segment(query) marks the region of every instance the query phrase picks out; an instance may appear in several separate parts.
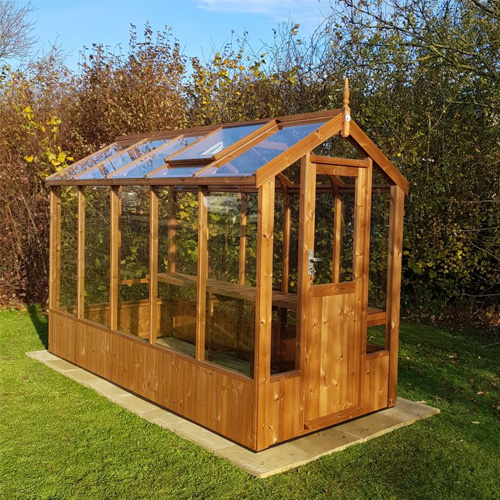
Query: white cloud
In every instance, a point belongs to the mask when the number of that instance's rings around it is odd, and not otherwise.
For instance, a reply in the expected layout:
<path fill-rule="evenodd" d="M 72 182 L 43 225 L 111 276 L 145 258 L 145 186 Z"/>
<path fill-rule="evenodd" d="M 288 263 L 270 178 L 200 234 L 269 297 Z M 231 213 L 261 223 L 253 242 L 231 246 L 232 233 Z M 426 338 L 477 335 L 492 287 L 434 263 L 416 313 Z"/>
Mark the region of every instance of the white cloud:
<path fill-rule="evenodd" d="M 296 14 L 306 12 L 313 6 L 317 7 L 319 3 L 318 0 L 198 0 L 198 6 L 204 9 L 221 12 L 261 14 L 283 18 L 284 13 Z"/>

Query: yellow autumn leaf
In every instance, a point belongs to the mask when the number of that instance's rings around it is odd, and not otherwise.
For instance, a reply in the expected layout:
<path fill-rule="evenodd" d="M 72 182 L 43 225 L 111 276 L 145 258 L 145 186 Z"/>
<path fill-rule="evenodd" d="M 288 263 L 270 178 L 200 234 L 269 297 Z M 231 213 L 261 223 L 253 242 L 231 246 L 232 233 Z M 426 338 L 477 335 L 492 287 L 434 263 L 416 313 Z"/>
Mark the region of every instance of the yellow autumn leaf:
<path fill-rule="evenodd" d="M 32 155 L 28 156 L 26 156 L 24 157 L 25 161 L 29 163 L 33 162 L 34 158 L 34 156 Z"/>

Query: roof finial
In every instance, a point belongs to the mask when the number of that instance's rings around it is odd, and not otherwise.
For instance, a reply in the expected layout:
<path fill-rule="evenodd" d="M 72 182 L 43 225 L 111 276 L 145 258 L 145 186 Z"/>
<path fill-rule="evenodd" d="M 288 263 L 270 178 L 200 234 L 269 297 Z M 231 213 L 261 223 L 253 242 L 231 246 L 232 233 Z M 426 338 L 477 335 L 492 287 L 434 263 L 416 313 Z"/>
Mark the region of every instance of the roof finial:
<path fill-rule="evenodd" d="M 345 81 L 343 99 L 343 121 L 341 133 L 342 137 L 348 137 L 350 134 L 350 120 L 351 120 L 349 104 L 349 96 L 350 98 L 348 78 L 346 76 Z"/>
<path fill-rule="evenodd" d="M 345 79 L 344 89 L 343 100 L 343 106 L 345 107 L 349 107 L 349 96 L 350 98 L 349 89 L 349 84 L 347 76 Z"/>

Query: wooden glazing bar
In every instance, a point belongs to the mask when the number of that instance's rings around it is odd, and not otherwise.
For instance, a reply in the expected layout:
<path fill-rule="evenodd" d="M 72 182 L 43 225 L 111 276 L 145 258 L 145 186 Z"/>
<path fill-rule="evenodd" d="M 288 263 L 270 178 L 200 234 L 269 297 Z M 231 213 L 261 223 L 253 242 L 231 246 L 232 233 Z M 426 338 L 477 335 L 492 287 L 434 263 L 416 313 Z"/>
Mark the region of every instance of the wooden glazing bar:
<path fill-rule="evenodd" d="M 119 194 L 119 187 L 113 187 L 110 191 L 110 328 L 115 331 L 118 326 L 119 283 L 119 268 L 121 235 L 120 232 L 120 218 L 121 214 Z"/>
<path fill-rule="evenodd" d="M 47 181 L 46 185 L 50 187 L 55 186 L 78 186 L 82 185 L 103 186 L 125 186 L 129 185 L 138 186 L 150 185 L 165 186 L 183 186 L 198 187 L 201 183 L 206 186 L 213 186 L 217 187 L 217 191 L 224 191 L 227 189 L 233 190 L 240 186 L 256 189 L 254 175 L 237 177 L 204 177 L 202 181 L 199 178 L 191 176 L 185 176 L 162 178 L 163 177 L 151 178 L 147 176 L 143 178 L 115 178 L 93 179 L 79 179 L 57 180 Z M 162 165 L 158 170 L 162 169 L 167 165 Z"/>
<path fill-rule="evenodd" d="M 60 188 L 52 188 L 50 191 L 50 235 L 49 258 L 49 308 L 54 309 L 59 308 L 60 302 L 60 281 L 61 251 L 61 207 Z"/>
<path fill-rule="evenodd" d="M 315 155 L 311 154 L 311 162 L 323 165 L 328 165 L 350 167 L 368 168 L 369 162 L 365 159 L 356 159 L 333 157 Z"/>
<path fill-rule="evenodd" d="M 153 139 L 165 137 L 166 138 L 177 136 L 180 134 L 188 134 L 207 133 L 221 126 L 217 124 L 215 125 L 193 127 L 185 129 L 170 130 L 154 132 L 131 135 L 125 135 L 116 137 L 115 141 L 121 141 L 146 138 L 147 139 Z"/>
<path fill-rule="evenodd" d="M 350 167 L 331 165 L 316 164 L 316 170 L 318 175 L 340 176 L 349 177 L 357 177 L 359 170 L 357 167 Z"/>
<path fill-rule="evenodd" d="M 159 209 L 159 201 L 157 192 L 153 186 L 150 190 L 150 223 L 149 246 L 149 343 L 156 343 L 158 332 L 158 239 Z"/>
<path fill-rule="evenodd" d="M 247 212 L 248 206 L 248 197 L 247 193 L 241 193 L 241 202 L 240 225 L 240 237 L 239 260 L 239 284 L 243 285 L 245 284 L 246 262 L 247 233 L 248 216 Z"/>
<path fill-rule="evenodd" d="M 271 369 L 272 304 L 273 247 L 274 229 L 275 178 L 266 181 L 259 189 L 258 200 L 257 263 L 257 272 L 255 334 L 254 368 L 256 412 L 255 410 L 256 450 L 265 448 L 270 445 L 269 414 L 269 400 Z"/>
<path fill-rule="evenodd" d="M 77 193 L 77 294 L 76 313 L 78 318 L 84 318 L 84 312 L 85 276 L 85 206 L 86 202 L 84 188 L 79 186 Z"/>
<path fill-rule="evenodd" d="M 391 186 L 390 202 L 389 241 L 388 264 L 387 299 L 386 308 L 386 344 L 385 348 L 389 351 L 389 378 L 388 401 L 388 406 L 394 406 L 396 402 L 397 392 L 398 355 L 399 339 L 400 305 L 402 261 L 403 233 L 404 201 L 404 192 L 398 185 Z"/>
<path fill-rule="evenodd" d="M 274 119 L 278 122 L 288 124 L 302 124 L 306 122 L 313 122 L 331 118 L 342 113 L 342 109 L 334 109 L 330 110 L 291 115 L 252 120 L 214 125 L 196 127 L 185 129 L 161 131 L 140 134 L 117 136 L 116 141 L 132 140 L 133 139 L 154 138 L 184 133 L 209 132 L 217 128 L 221 127 L 245 125 L 250 125 L 260 123 L 264 123 Z"/>
<path fill-rule="evenodd" d="M 208 217 L 207 194 L 206 189 L 200 187 L 198 193 L 198 250 L 197 273 L 197 296 L 196 319 L 196 360 L 204 360 L 205 356 L 206 306 L 207 285 L 208 271 L 208 240 L 209 236 L 208 229 Z"/>

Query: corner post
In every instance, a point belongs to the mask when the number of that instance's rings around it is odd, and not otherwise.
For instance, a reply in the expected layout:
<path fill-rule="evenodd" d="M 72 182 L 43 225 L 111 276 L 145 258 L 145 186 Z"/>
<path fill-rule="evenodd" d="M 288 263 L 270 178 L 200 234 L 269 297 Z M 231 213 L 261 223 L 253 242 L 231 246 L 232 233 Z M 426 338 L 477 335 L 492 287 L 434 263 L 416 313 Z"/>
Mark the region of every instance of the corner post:
<path fill-rule="evenodd" d="M 49 258 L 49 309 L 57 309 L 60 304 L 60 275 L 61 253 L 61 205 L 60 188 L 56 187 L 52 187 L 50 191 L 50 235 Z"/>
<path fill-rule="evenodd" d="M 388 398 L 388 407 L 396 405 L 397 391 L 398 355 L 399 339 L 400 305 L 403 237 L 404 194 L 401 188 L 394 184 L 390 189 L 390 209 L 389 232 L 388 271 L 386 314 L 386 344 L 385 348 L 389 351 L 389 375 Z"/>
<path fill-rule="evenodd" d="M 269 407 L 271 364 L 272 295 L 273 265 L 274 214 L 275 196 L 275 178 L 273 177 L 258 188 L 258 220 L 257 243 L 257 274 L 255 324 L 254 370 L 255 394 L 255 416 L 256 450 L 261 450 L 271 445 L 271 430 L 268 425 L 269 419 Z"/>
<path fill-rule="evenodd" d="M 355 343 L 350 350 L 354 358 L 353 367 L 354 387 L 359 387 L 357 404 L 360 404 L 362 391 L 362 377 L 366 356 L 369 279 L 370 239 L 371 215 L 372 181 L 372 162 L 369 158 L 369 167 L 360 169 L 358 177 L 356 178 L 355 199 L 354 258 L 355 298 L 356 302 L 355 323 Z"/>
<path fill-rule="evenodd" d="M 208 272 L 208 240 L 209 236 L 208 229 L 208 218 L 207 191 L 206 187 L 200 186 L 198 192 L 198 250 L 197 273 L 197 296 L 196 319 L 196 360 L 205 360 L 205 342 L 206 320 L 206 296 Z"/>
<path fill-rule="evenodd" d="M 110 279 L 110 328 L 115 331 L 118 327 L 119 287 L 119 265 L 121 240 L 120 227 L 120 216 L 121 209 L 120 205 L 119 190 L 119 186 L 113 186 L 110 191 Z"/>
<path fill-rule="evenodd" d="M 76 312 L 77 318 L 84 318 L 85 296 L 85 245 L 85 220 L 86 200 L 83 186 L 79 186 L 77 193 L 77 297 Z"/>
<path fill-rule="evenodd" d="M 150 224 L 149 247 L 149 303 L 150 307 L 149 312 L 149 342 L 153 344 L 156 343 L 158 332 L 158 241 L 159 207 L 158 194 L 155 187 L 151 185 L 150 190 Z"/>

